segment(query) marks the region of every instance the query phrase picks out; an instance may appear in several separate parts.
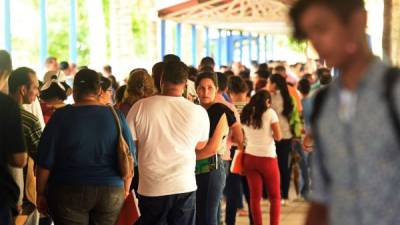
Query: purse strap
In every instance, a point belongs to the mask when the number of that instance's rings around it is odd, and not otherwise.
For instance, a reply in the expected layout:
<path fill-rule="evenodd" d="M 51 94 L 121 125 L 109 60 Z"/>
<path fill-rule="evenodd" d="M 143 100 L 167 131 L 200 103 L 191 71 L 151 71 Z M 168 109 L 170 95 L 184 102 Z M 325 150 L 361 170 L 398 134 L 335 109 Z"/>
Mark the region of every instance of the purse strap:
<path fill-rule="evenodd" d="M 121 137 L 122 135 L 122 130 L 120 120 L 118 115 L 117 114 L 117 113 L 113 107 L 114 106 L 109 106 L 109 107 L 111 110 L 113 114 L 117 127 L 118 131 L 116 132 L 118 132 L 118 136 Z"/>

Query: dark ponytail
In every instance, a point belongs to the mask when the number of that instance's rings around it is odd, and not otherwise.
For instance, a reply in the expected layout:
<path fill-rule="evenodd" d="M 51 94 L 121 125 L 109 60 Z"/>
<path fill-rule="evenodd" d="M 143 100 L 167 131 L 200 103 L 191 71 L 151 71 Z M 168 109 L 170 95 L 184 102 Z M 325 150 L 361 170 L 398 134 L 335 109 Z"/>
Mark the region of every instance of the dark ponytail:
<path fill-rule="evenodd" d="M 267 101 L 271 102 L 271 97 L 269 93 L 267 91 L 261 90 L 251 97 L 250 101 L 243 109 L 241 115 L 241 121 L 243 124 L 256 129 L 261 129 L 262 127 L 262 117 L 263 113 L 267 111 L 268 107 L 266 103 Z"/>
<path fill-rule="evenodd" d="M 278 74 L 274 74 L 269 77 L 271 83 L 276 84 L 276 86 L 282 96 L 284 104 L 283 115 L 289 120 L 294 107 L 291 97 L 288 90 L 287 83 L 285 79 L 285 78 Z"/>

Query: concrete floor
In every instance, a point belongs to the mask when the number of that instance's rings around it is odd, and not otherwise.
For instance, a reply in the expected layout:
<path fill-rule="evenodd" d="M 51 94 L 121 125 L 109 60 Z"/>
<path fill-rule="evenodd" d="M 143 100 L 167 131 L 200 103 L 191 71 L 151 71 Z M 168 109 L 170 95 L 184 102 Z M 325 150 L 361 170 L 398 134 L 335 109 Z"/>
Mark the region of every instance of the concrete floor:
<path fill-rule="evenodd" d="M 304 225 L 306 215 L 308 207 L 308 203 L 304 202 L 289 201 L 291 202 L 286 206 L 282 206 L 281 209 L 280 225 Z M 263 201 L 262 203 L 263 219 L 263 225 L 269 225 L 269 202 L 267 201 Z M 248 225 L 249 221 L 247 216 L 237 216 L 237 220 L 236 224 L 239 225 Z"/>

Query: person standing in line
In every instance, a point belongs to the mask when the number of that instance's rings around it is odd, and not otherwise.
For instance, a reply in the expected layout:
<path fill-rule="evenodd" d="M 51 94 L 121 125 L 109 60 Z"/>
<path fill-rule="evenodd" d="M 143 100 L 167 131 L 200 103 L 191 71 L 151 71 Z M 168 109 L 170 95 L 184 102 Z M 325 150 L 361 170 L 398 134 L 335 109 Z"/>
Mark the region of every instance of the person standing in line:
<path fill-rule="evenodd" d="M 261 201 L 263 190 L 263 183 L 267 187 L 270 204 L 270 225 L 279 225 L 280 211 L 280 179 L 278 163 L 276 151 L 275 140 L 280 142 L 281 134 L 278 117 L 275 111 L 271 107 L 271 95 L 266 91 L 259 91 L 251 98 L 249 103 L 244 108 L 241 114 L 241 118 L 245 135 L 247 141 L 244 159 L 244 167 L 250 190 L 250 204 L 253 220 L 255 225 L 262 225 Z"/>
<path fill-rule="evenodd" d="M 132 135 L 138 146 L 139 184 L 138 191 L 140 214 L 139 225 L 196 225 L 196 191 L 197 187 L 195 178 L 196 154 L 196 149 L 203 149 L 207 144 L 209 133 L 210 123 L 206 110 L 186 99 L 182 96 L 188 77 L 187 66 L 179 61 L 163 62 L 163 71 L 160 80 L 160 94 L 140 100 L 134 104 L 127 115 L 127 119 Z"/>
<path fill-rule="evenodd" d="M 26 147 L 22 128 L 22 124 L 19 106 L 13 99 L 0 92 L 0 171 L 0 225 L 13 225 L 12 209 L 13 211 L 17 205 L 20 192 L 19 188 L 12 177 L 8 169 L 9 165 L 20 168 L 25 167 L 27 159 Z"/>

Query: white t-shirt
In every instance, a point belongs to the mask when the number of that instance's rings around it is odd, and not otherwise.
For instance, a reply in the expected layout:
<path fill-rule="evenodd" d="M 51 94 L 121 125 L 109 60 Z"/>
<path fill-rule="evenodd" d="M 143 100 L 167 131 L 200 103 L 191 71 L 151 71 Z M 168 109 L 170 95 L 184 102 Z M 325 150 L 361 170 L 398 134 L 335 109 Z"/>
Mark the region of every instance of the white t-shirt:
<path fill-rule="evenodd" d="M 138 161 L 140 178 L 138 192 L 144 196 L 161 196 L 191 192 L 197 189 L 195 177 L 195 170 L 196 160 L 195 147 L 199 141 L 207 141 L 209 136 L 210 123 L 208 115 L 205 109 L 197 105 L 182 97 L 158 96 L 153 96 L 141 100 L 134 104 L 127 115 L 127 121 L 132 133 L 133 139 L 138 141 Z"/>
<path fill-rule="evenodd" d="M 255 129 L 251 126 L 243 125 L 243 128 L 247 142 L 245 153 L 248 154 L 260 157 L 269 157 L 276 158 L 276 149 L 275 142 L 273 138 L 273 132 L 271 128 L 271 124 L 279 122 L 277 113 L 273 109 L 269 108 L 262 116 L 262 125 L 261 129 Z"/>

